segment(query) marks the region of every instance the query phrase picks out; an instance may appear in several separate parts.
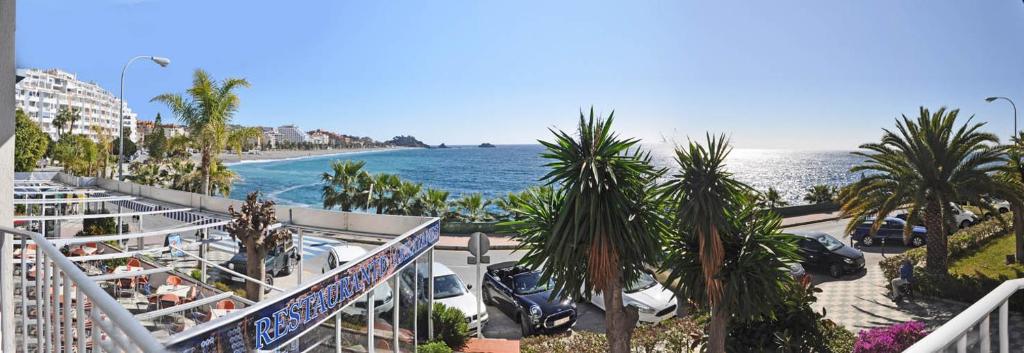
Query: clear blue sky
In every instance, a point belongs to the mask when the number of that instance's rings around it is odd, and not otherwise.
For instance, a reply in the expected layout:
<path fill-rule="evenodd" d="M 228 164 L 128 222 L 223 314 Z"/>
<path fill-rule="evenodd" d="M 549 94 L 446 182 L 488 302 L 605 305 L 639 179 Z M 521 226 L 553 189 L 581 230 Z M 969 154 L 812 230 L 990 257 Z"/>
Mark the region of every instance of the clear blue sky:
<path fill-rule="evenodd" d="M 1002 94 L 1024 102 L 1024 6 L 1019 0 L 963 1 L 622 1 L 314 1 L 24 0 L 18 2 L 16 55 L 19 67 L 63 67 L 116 93 L 120 66 L 131 56 L 141 54 L 168 56 L 174 62 L 166 70 L 142 61 L 130 68 L 126 101 L 146 119 L 167 110 L 148 101 L 158 93 L 184 91 L 195 68 L 205 68 L 216 77 L 245 76 L 254 86 L 241 92 L 242 104 L 235 121 L 247 125 L 297 124 L 306 129 L 322 128 L 382 139 L 409 133 L 431 144 L 526 143 L 550 136 L 547 127 L 571 128 L 581 107 L 595 106 L 599 112 L 616 111 L 618 131 L 650 141 L 701 136 L 707 131 L 730 133 L 738 148 L 849 149 L 873 139 L 901 113 L 915 113 L 919 105 L 956 107 L 989 123 L 989 129 L 1007 137 L 1012 129 L 1012 112 L 1005 102 L 985 104 L 983 97 Z"/>

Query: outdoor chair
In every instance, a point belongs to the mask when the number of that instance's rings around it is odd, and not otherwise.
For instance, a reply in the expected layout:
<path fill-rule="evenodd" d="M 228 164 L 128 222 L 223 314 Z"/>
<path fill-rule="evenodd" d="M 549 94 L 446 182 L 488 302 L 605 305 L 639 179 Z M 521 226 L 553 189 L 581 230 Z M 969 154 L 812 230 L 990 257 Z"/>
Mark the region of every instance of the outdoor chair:
<path fill-rule="evenodd" d="M 126 265 L 126 266 L 130 268 L 133 267 L 142 267 L 141 261 L 136 258 L 132 258 L 130 259 L 129 259 Z"/>
<path fill-rule="evenodd" d="M 228 299 L 224 299 L 217 302 L 216 307 L 218 309 L 226 309 L 228 310 L 235 309 L 235 303 L 232 301 Z"/>
<path fill-rule="evenodd" d="M 171 285 L 180 285 L 182 284 L 182 280 L 181 278 L 177 276 L 171 275 L 166 280 L 166 284 Z"/>

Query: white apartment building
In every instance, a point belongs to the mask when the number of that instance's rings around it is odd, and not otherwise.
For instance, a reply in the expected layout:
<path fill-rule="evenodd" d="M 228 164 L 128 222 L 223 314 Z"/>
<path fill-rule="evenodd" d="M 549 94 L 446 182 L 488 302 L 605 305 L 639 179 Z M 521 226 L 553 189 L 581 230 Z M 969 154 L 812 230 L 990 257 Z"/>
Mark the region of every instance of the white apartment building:
<path fill-rule="evenodd" d="M 60 107 L 78 108 L 82 120 L 76 121 L 71 129 L 72 133 L 85 135 L 96 141 L 96 135 L 91 126 L 99 126 L 112 138 L 118 137 L 118 127 L 119 99 L 111 93 L 94 83 L 79 81 L 75 74 L 56 69 L 41 70 L 37 69 L 17 69 L 17 75 L 25 78 L 16 84 L 15 95 L 16 107 L 21 109 L 47 133 L 54 139 L 57 140 L 57 130 L 52 123 L 58 112 Z M 136 123 L 137 114 L 124 104 L 124 129 L 130 133 L 129 139 L 137 142 Z"/>
<path fill-rule="evenodd" d="M 285 125 L 277 128 L 277 134 L 278 132 L 277 141 L 279 142 L 283 142 L 300 143 L 309 142 L 309 136 L 295 125 Z"/>
<path fill-rule="evenodd" d="M 309 137 L 309 142 L 310 142 L 316 145 L 326 145 L 330 144 L 331 140 L 331 136 L 327 132 L 320 130 L 316 130 L 308 133 Z"/>

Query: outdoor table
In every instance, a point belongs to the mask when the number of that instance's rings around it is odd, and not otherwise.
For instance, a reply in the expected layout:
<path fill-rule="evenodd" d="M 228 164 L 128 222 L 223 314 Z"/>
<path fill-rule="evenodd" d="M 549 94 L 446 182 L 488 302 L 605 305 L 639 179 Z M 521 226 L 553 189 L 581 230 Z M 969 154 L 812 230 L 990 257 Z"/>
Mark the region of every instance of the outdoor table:
<path fill-rule="evenodd" d="M 131 272 L 138 271 L 142 271 L 143 269 L 144 268 L 140 267 L 118 266 L 113 270 L 113 272 L 111 273 L 117 274 Z"/>
<path fill-rule="evenodd" d="M 237 309 L 222 309 L 212 308 L 214 309 L 210 309 L 211 316 L 210 320 L 212 321 L 213 320 L 221 317 L 228 314 L 229 313 L 234 311 Z"/>
<path fill-rule="evenodd" d="M 83 245 L 82 246 L 76 247 L 71 250 L 70 253 L 73 256 L 88 256 L 97 253 L 99 247 L 91 247 Z"/>
<path fill-rule="evenodd" d="M 193 287 L 189 285 L 169 285 L 165 284 L 158 287 L 155 293 L 158 297 L 167 294 L 172 294 L 184 299 L 188 298 L 189 294 Z"/>
<path fill-rule="evenodd" d="M 99 275 L 103 274 L 102 270 L 101 270 L 96 266 L 87 262 L 81 262 L 77 264 L 86 274 L 90 276 Z"/>

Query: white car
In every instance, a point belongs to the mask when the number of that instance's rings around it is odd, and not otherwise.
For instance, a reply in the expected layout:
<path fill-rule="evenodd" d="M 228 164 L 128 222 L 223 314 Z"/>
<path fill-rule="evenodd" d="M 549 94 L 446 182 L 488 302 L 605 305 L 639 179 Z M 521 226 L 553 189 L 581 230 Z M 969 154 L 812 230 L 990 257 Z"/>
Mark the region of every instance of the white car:
<path fill-rule="evenodd" d="M 356 260 L 365 255 L 368 251 L 358 246 L 345 244 L 332 247 L 328 252 L 327 258 L 322 269 L 322 274 L 342 266 L 349 262 Z M 380 315 L 391 311 L 394 306 L 394 297 L 392 289 L 386 281 L 377 286 L 373 291 L 374 299 L 374 312 Z M 362 296 L 361 300 L 357 301 L 342 309 L 343 312 L 350 315 L 365 316 L 367 313 L 367 307 L 366 296 Z"/>
<path fill-rule="evenodd" d="M 977 215 L 972 212 L 968 210 L 963 209 L 959 204 L 951 203 L 951 211 L 954 216 L 954 220 L 959 228 L 966 228 L 976 223 L 979 219 Z"/>
<path fill-rule="evenodd" d="M 1010 212 L 1010 204 L 1008 201 L 996 199 L 993 199 L 990 205 L 994 209 L 1000 214 Z M 986 215 L 987 217 L 992 215 Z"/>
<path fill-rule="evenodd" d="M 672 292 L 666 289 L 659 283 L 655 280 L 653 276 L 645 272 L 640 277 L 637 281 L 629 285 L 624 288 L 623 299 L 624 305 L 637 307 L 639 314 L 639 321 L 643 323 L 656 323 L 675 316 L 677 302 Z M 603 294 L 596 293 L 591 296 L 591 302 L 601 310 L 605 310 Z"/>
<path fill-rule="evenodd" d="M 444 304 L 445 306 L 457 308 L 466 315 L 466 321 L 470 332 L 474 332 L 485 325 L 490 318 L 486 310 L 486 305 L 479 304 L 477 298 L 474 293 L 470 291 L 471 287 L 466 285 L 461 278 L 446 266 L 437 262 L 433 262 L 434 302 Z M 426 267 L 420 267 L 422 277 L 426 277 Z M 478 316 L 478 305 L 484 309 Z"/>

